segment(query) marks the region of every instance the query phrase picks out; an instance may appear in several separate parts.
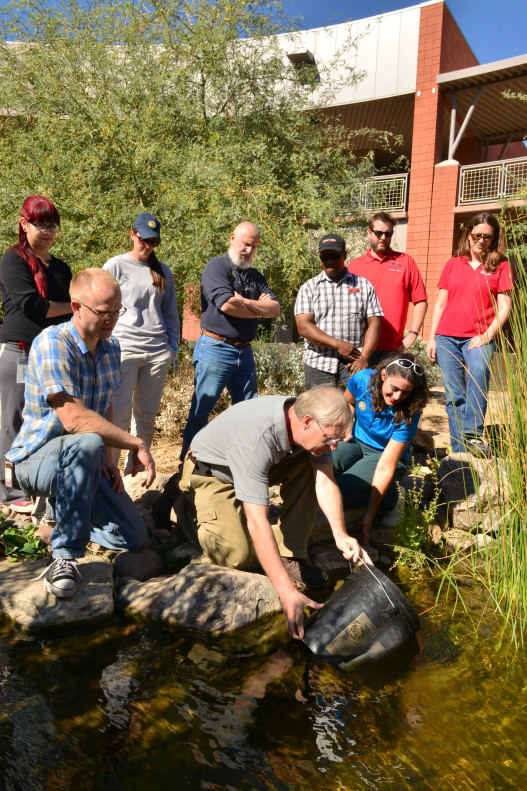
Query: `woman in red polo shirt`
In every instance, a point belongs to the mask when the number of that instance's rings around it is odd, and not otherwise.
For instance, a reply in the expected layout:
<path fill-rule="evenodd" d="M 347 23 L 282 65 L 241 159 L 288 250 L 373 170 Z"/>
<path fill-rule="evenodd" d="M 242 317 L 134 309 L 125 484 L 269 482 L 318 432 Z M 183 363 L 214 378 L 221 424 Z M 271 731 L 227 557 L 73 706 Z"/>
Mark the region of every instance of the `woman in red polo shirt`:
<path fill-rule="evenodd" d="M 469 451 L 478 456 L 489 457 L 490 449 L 484 437 L 484 421 L 486 412 L 491 359 L 494 352 L 494 339 L 509 316 L 512 298 L 512 282 L 509 264 L 505 257 L 505 244 L 502 231 L 494 215 L 484 212 L 474 217 L 468 224 L 461 238 L 457 256 L 447 262 L 439 280 L 439 295 L 435 306 L 427 351 L 428 357 L 440 367 L 446 394 L 446 405 L 453 453 Z"/>

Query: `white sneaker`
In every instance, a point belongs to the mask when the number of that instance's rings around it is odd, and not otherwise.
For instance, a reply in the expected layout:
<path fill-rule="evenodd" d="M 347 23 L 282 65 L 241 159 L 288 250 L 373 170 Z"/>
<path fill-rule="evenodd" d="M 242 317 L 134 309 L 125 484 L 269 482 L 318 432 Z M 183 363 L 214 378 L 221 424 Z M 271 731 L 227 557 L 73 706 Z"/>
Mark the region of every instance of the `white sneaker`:
<path fill-rule="evenodd" d="M 34 578 L 36 580 L 44 578 L 45 586 L 48 591 L 57 597 L 64 598 L 73 597 L 77 590 L 77 578 L 82 578 L 77 566 L 76 559 L 57 557 L 50 562 L 38 577 Z"/>

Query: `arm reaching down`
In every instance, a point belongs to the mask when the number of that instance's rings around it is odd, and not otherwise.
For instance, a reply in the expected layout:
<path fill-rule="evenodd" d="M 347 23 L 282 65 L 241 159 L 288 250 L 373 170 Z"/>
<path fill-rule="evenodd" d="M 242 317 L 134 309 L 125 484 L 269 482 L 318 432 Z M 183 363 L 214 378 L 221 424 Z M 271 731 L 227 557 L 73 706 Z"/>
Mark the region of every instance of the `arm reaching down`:
<path fill-rule="evenodd" d="M 149 488 L 153 482 L 156 476 L 154 459 L 145 443 L 140 439 L 129 434 L 116 426 L 112 422 L 86 407 L 80 398 L 71 396 L 63 392 L 49 396 L 48 400 L 59 418 L 65 430 L 70 434 L 91 433 L 98 434 L 108 447 L 130 450 L 133 454 L 133 468 L 132 475 L 136 475 L 140 464 L 145 465 L 146 477 L 143 485 Z M 109 414 L 112 415 L 110 406 Z"/>
<path fill-rule="evenodd" d="M 304 636 L 303 615 L 305 606 L 320 610 L 322 605 L 310 599 L 295 588 L 283 565 L 268 517 L 268 507 L 260 504 L 244 503 L 244 509 L 247 521 L 247 528 L 253 542 L 256 553 L 264 571 L 271 581 L 279 597 L 286 620 L 288 632 L 295 639 L 300 639 Z"/>

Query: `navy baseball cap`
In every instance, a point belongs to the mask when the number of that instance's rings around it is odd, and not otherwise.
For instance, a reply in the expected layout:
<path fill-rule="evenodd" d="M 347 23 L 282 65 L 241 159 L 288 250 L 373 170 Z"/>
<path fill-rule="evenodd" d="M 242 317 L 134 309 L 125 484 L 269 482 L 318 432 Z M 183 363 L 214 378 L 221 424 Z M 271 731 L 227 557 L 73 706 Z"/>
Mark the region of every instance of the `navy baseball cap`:
<path fill-rule="evenodd" d="M 344 239 L 340 235 L 336 234 L 327 234 L 320 239 L 319 244 L 319 253 L 328 250 L 335 251 L 339 253 L 344 253 L 346 249 L 346 244 Z"/>
<path fill-rule="evenodd" d="M 160 232 L 160 220 L 152 214 L 148 213 L 142 213 L 136 217 L 132 228 L 143 238 L 146 239 L 154 238 L 159 242 L 161 241 Z"/>

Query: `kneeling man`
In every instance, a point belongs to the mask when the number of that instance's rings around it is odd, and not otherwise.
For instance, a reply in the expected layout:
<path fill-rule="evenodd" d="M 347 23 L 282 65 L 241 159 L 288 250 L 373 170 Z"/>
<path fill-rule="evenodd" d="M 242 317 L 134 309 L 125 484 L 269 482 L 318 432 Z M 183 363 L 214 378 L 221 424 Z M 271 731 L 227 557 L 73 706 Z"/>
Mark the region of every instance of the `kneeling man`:
<path fill-rule="evenodd" d="M 81 271 L 73 277 L 70 288 L 73 317 L 69 322 L 45 329 L 34 341 L 30 352 L 22 427 L 6 458 L 15 465 L 17 478 L 27 495 L 54 496 L 56 525 L 51 534 L 51 559 L 43 574 L 47 590 L 59 597 L 71 597 L 76 593 L 78 572 L 76 560 L 84 555 L 86 545 L 90 540 L 111 549 L 140 550 L 147 538 L 147 529 L 138 511 L 124 489 L 120 473 L 111 460 L 110 448 L 128 449 L 133 453 L 134 475 L 142 463 L 146 471 L 145 485 L 149 488 L 155 477 L 155 464 L 148 448 L 143 441 L 113 425 L 112 397 L 120 384 L 120 351 L 118 342 L 110 336 L 121 312 L 121 293 L 117 282 L 108 272 L 94 268 Z"/>
<path fill-rule="evenodd" d="M 278 593 L 291 637 L 303 637 L 303 611 L 306 606 L 317 608 L 322 606 L 303 595 L 298 588 L 320 587 L 324 580 L 322 570 L 307 561 L 309 537 L 313 527 L 318 501 L 330 524 L 336 544 L 348 560 L 369 559 L 356 540 L 346 533 L 340 492 L 334 481 L 330 449 L 350 433 L 350 410 L 342 393 L 331 385 L 320 385 L 296 398 L 280 396 L 265 396 L 234 405 L 214 419 L 194 437 L 183 466 L 180 484 L 181 493 L 174 505 L 178 523 L 187 537 L 198 541 L 205 554 L 216 564 L 238 569 L 248 569 L 256 557 Z M 282 512 L 277 526 L 271 526 L 269 519 L 269 485 L 281 484 Z"/>

